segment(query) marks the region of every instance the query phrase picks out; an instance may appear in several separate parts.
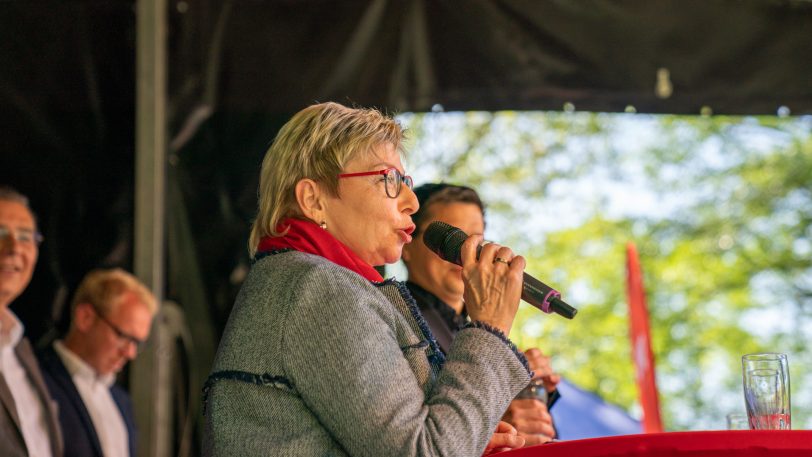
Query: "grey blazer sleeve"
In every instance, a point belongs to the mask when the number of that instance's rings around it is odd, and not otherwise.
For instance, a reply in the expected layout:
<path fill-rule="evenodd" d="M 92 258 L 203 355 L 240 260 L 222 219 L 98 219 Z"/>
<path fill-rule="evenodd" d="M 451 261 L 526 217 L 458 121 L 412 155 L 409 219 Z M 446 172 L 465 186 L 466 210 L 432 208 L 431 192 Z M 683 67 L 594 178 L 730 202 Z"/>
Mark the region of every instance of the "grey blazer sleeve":
<path fill-rule="evenodd" d="M 328 277 L 319 278 L 316 271 L 308 280 L 308 286 L 299 289 L 282 339 L 285 371 L 319 421 L 350 455 L 413 455 L 476 456 L 482 453 L 502 414 L 511 400 L 529 381 L 529 373 L 506 343 L 488 331 L 470 327 L 459 332 L 447 356 L 445 365 L 430 388 L 425 391 L 410 367 L 392 329 L 393 305 L 371 285 L 349 271 L 341 272 L 336 278 L 336 269 L 330 269 Z"/>

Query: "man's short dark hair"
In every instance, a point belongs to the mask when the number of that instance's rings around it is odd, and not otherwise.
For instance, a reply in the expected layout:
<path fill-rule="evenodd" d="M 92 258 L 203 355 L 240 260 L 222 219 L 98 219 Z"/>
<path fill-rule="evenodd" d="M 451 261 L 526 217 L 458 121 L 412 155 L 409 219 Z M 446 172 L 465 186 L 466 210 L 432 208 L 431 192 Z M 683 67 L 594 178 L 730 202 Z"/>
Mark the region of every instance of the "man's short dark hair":
<path fill-rule="evenodd" d="M 421 226 L 428 214 L 430 207 L 435 204 L 468 203 L 477 205 L 482 213 L 483 219 L 485 215 L 485 210 L 484 205 L 476 191 L 470 187 L 444 183 L 428 183 L 417 187 L 414 190 L 419 203 L 419 210 L 412 215 L 413 222 L 417 227 L 413 235 L 417 235 Z"/>

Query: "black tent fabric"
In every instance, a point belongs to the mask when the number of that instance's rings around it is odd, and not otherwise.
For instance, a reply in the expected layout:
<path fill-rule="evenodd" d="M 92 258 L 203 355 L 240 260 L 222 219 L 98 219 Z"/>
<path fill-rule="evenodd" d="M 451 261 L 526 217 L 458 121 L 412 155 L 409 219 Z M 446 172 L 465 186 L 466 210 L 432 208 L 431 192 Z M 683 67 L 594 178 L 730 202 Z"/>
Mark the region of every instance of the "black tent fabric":
<path fill-rule="evenodd" d="M 347 1 L 227 2 L 205 14 L 188 12 L 182 27 L 208 43 L 198 55 L 179 56 L 196 61 L 219 75 L 201 73 L 205 80 L 218 79 L 218 105 L 229 111 L 293 112 L 315 100 L 335 100 L 400 110 L 426 111 L 438 104 L 448 110 L 561 109 L 565 102 L 588 111 L 622 111 L 631 104 L 640 112 L 696 114 L 706 105 L 716 113 L 773 114 L 780 105 L 798 114 L 812 110 L 812 31 L 812 1 L 730 1 L 726 0 L 590 1 L 482 0 L 454 1 Z"/>
<path fill-rule="evenodd" d="M 259 160 L 280 125 L 292 113 L 313 102 L 330 100 L 394 111 L 519 109 L 621 111 L 632 105 L 637 112 L 696 114 L 774 114 L 780 107 L 794 114 L 812 113 L 812 2 L 804 0 L 659 0 L 655 1 L 453 0 L 270 0 L 169 1 L 169 126 L 170 132 L 168 229 L 170 233 L 168 297 L 184 302 L 205 300 L 215 326 L 223 325 L 247 262 L 245 240 L 254 209 Z M 66 299 L 86 270 L 99 265 L 132 265 L 135 21 L 134 1 L 67 0 L 0 1 L 0 130 L 3 140 L 0 183 L 13 185 L 31 197 L 46 238 L 32 286 L 14 305 L 35 338 L 48 330 L 48 314 L 61 315 Z M 184 238 L 183 249 L 172 241 Z"/>
<path fill-rule="evenodd" d="M 131 266 L 133 197 L 134 81 L 133 15 L 130 5 L 83 2 L 21 2 L 0 2 L 0 135 L 3 141 L 0 156 L 0 185 L 10 185 L 29 196 L 45 238 L 32 283 L 11 306 L 26 325 L 26 332 L 34 341 L 45 333 L 62 314 L 70 293 L 89 269 L 103 265 Z"/>

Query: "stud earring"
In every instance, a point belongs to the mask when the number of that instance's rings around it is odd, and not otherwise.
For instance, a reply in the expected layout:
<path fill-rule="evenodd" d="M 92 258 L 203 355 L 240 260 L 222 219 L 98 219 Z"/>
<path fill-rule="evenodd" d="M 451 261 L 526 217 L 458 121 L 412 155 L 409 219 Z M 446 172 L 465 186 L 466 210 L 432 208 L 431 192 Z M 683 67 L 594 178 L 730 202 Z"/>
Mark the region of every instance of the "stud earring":
<path fill-rule="evenodd" d="M 326 221 L 323 221 L 319 224 L 322 229 L 327 230 L 327 226 Z"/>

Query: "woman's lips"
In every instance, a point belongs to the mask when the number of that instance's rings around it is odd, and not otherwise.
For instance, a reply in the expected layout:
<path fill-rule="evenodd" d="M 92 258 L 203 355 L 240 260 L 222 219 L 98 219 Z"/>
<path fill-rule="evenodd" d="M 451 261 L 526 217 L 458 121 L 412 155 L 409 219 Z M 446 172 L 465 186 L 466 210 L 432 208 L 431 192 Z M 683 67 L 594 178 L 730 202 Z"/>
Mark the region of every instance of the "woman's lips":
<path fill-rule="evenodd" d="M 406 243 L 410 243 L 412 240 L 412 236 L 404 230 L 399 228 L 398 233 L 405 244 Z"/>
<path fill-rule="evenodd" d="M 412 239 L 411 233 L 413 233 L 416 227 L 413 225 L 405 228 L 399 229 L 398 228 L 398 232 L 404 242 L 405 243 L 409 243 L 413 240 Z"/>

